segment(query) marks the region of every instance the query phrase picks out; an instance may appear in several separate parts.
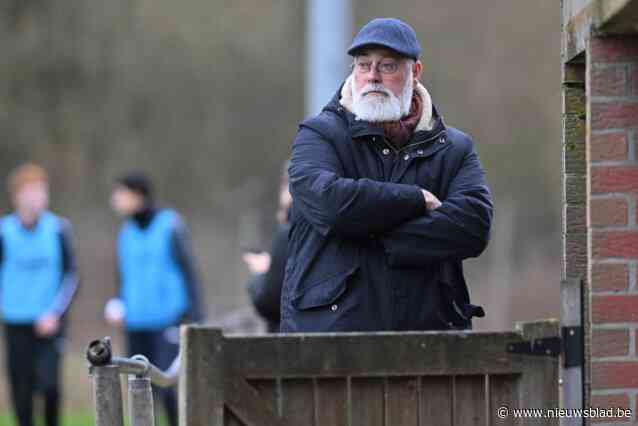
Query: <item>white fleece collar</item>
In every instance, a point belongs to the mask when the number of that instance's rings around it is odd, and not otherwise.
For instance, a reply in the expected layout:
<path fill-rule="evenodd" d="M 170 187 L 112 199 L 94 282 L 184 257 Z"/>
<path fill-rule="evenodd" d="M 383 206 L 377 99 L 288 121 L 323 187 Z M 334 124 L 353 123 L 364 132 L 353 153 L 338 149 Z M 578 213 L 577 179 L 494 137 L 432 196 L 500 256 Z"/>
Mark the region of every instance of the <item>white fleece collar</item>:
<path fill-rule="evenodd" d="M 417 81 L 414 89 L 418 92 L 423 102 L 423 112 L 415 130 L 415 131 L 432 130 L 434 124 L 433 115 L 433 109 L 431 97 L 428 91 L 421 83 Z M 352 112 L 353 97 L 351 84 L 352 74 L 346 80 L 341 90 L 341 95 L 340 104 L 348 111 Z"/>

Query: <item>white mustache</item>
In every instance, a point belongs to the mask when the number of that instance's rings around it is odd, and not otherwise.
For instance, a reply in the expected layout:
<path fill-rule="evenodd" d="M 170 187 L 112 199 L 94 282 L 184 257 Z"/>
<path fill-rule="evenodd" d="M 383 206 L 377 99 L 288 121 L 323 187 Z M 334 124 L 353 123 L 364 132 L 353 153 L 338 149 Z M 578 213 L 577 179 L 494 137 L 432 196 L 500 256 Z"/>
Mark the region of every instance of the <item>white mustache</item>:
<path fill-rule="evenodd" d="M 361 92 L 361 96 L 363 97 L 372 92 L 381 92 L 385 94 L 387 96 L 391 98 L 392 94 L 389 90 L 384 87 L 380 85 L 367 85 L 362 88 Z"/>

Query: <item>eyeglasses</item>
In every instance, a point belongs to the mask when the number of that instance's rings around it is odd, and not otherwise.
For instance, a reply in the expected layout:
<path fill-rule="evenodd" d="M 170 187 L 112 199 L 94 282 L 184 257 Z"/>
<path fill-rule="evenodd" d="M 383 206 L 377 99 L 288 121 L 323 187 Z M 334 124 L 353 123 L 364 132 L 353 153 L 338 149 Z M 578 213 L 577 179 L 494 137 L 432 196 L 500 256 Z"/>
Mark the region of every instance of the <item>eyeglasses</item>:
<path fill-rule="evenodd" d="M 376 63 L 375 69 L 382 74 L 386 74 L 386 75 L 395 73 L 399 68 L 399 62 L 390 60 L 388 61 Z M 371 71 L 373 66 L 373 62 L 364 60 L 360 62 L 355 62 L 352 67 L 358 72 L 365 74 Z"/>

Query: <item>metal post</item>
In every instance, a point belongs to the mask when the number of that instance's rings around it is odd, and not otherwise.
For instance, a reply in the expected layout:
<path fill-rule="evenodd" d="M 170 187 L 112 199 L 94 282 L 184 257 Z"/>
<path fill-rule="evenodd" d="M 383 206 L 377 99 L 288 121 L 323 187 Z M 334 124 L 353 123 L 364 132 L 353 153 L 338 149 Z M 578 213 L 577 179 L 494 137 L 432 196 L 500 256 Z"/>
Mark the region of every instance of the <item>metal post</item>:
<path fill-rule="evenodd" d="M 131 426 L 154 426 L 154 413 L 153 398 L 150 378 L 146 377 L 141 377 L 130 375 L 128 382 L 129 413 Z"/>
<path fill-rule="evenodd" d="M 96 416 L 96 426 L 123 426 L 122 403 L 122 397 L 120 383 L 120 374 L 129 374 L 128 388 L 129 410 L 131 426 L 154 426 L 154 408 L 152 388 L 151 384 L 166 388 L 175 386 L 179 377 L 181 360 L 179 356 L 174 360 L 169 369 L 165 372 L 150 363 L 148 359 L 140 354 L 129 358 L 112 357 L 112 352 L 110 338 L 92 341 L 87 350 L 87 360 L 91 363 L 90 372 L 93 378 Z"/>
<path fill-rule="evenodd" d="M 305 93 L 306 115 L 316 115 L 329 101 L 347 74 L 350 61 L 346 52 L 348 46 L 352 38 L 352 11 L 351 0 L 307 0 L 306 5 L 306 72 Z"/>
<path fill-rule="evenodd" d="M 122 398 L 119 368 L 113 365 L 105 365 L 103 366 L 92 366 L 90 370 L 93 383 L 93 392 L 95 411 L 95 426 L 123 426 L 123 419 Z"/>
<path fill-rule="evenodd" d="M 582 290 L 583 284 L 581 278 L 569 278 L 561 283 L 561 319 L 564 354 L 563 353 L 564 365 L 561 376 L 562 386 L 562 407 L 569 409 L 583 409 L 583 362 L 584 358 L 582 312 Z M 562 418 L 560 422 L 561 426 L 578 426 L 583 425 L 583 418 L 571 417 L 569 418 Z"/>

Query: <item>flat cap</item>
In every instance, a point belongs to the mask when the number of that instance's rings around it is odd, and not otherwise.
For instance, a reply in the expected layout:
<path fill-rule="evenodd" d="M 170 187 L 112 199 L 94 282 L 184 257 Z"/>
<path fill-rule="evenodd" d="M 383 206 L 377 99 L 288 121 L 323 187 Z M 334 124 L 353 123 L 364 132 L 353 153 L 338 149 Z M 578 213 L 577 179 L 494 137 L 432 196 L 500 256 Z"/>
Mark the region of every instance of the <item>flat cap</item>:
<path fill-rule="evenodd" d="M 389 48 L 404 56 L 417 60 L 421 53 L 421 48 L 413 28 L 401 20 L 394 18 L 376 18 L 366 24 L 359 32 L 356 36 L 347 52 L 349 55 L 354 56 L 361 48 L 374 45 Z"/>

